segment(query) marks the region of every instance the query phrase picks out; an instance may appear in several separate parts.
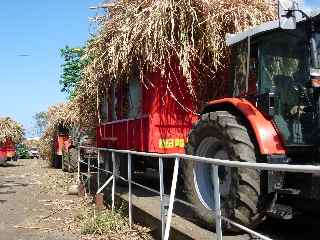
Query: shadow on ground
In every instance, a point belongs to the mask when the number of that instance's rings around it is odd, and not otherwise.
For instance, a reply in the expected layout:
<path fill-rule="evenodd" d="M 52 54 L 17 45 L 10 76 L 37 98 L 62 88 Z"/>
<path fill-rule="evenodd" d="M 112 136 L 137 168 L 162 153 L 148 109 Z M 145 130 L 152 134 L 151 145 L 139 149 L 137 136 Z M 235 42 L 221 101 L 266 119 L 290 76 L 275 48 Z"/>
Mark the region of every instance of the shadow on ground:
<path fill-rule="evenodd" d="M 4 194 L 2 195 L 8 194 L 12 194 L 16 193 L 15 187 L 26 187 L 30 185 L 27 183 L 22 183 L 17 181 L 11 180 L 5 180 L 2 182 L 0 182 L 0 194 Z M 1 199 L 0 201 L 1 203 Z"/>
<path fill-rule="evenodd" d="M 16 164 L 10 163 L 6 163 L 6 164 L 1 166 L 1 167 L 8 168 L 21 167 L 25 165 L 21 164 Z"/>

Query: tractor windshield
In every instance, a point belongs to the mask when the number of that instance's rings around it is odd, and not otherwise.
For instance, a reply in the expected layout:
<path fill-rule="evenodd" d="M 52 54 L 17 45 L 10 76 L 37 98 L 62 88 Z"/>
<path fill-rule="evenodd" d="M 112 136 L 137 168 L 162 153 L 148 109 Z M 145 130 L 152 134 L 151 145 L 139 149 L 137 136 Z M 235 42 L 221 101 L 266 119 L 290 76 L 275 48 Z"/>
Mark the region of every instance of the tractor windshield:
<path fill-rule="evenodd" d="M 312 116 L 308 113 L 311 105 L 307 90 L 309 79 L 309 62 L 308 41 L 306 37 L 305 31 L 297 29 L 289 32 L 276 32 L 262 39 L 260 46 L 259 89 L 260 93 L 266 93 L 272 91 L 276 93 L 275 110 L 274 120 L 283 137 L 286 144 L 307 144 L 310 140 L 312 129 Z"/>
<path fill-rule="evenodd" d="M 316 54 L 315 58 L 316 56 L 316 61 L 312 64 L 314 65 L 313 68 L 320 69 L 320 33 L 316 33 L 314 36 L 316 51 L 315 56 Z"/>

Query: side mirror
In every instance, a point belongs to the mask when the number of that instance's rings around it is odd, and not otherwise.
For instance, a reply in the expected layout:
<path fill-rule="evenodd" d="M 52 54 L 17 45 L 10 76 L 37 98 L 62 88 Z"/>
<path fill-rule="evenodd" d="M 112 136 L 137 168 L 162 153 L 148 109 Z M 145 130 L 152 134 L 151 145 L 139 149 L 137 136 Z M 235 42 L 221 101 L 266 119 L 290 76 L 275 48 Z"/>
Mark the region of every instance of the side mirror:
<path fill-rule="evenodd" d="M 291 30 L 296 29 L 297 13 L 298 12 L 300 11 L 302 6 L 303 6 L 303 0 L 279 0 L 278 3 L 278 12 L 279 22 L 280 28 L 284 29 L 288 29 Z"/>

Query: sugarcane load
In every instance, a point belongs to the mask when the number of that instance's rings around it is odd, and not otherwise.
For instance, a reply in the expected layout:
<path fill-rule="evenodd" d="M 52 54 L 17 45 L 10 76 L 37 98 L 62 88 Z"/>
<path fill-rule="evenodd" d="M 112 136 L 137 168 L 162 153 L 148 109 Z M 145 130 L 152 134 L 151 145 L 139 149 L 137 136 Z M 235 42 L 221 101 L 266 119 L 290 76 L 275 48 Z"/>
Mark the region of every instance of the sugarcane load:
<path fill-rule="evenodd" d="M 87 126 L 96 126 L 96 142 L 98 147 L 162 153 L 181 153 L 233 161 L 269 163 L 320 164 L 319 140 L 320 117 L 319 113 L 320 59 L 320 13 L 306 13 L 297 1 L 268 2 L 264 1 L 197 1 L 152 0 L 148 1 L 116 1 L 105 3 L 106 15 L 98 18 L 99 30 L 85 48 L 82 58 L 87 60 L 82 79 L 75 89 L 76 93 L 72 103 L 79 112 L 81 122 Z M 222 215 L 247 227 L 255 227 L 269 216 L 285 219 L 293 219 L 295 210 L 318 210 L 320 196 L 317 183 L 319 178 L 311 174 L 274 174 L 254 169 L 230 168 L 219 166 Z M 214 210 L 213 168 L 209 163 L 183 161 L 180 179 L 187 197 L 196 207 L 195 214 L 202 224 L 213 226 L 214 218 L 210 210 Z M 158 162 L 148 157 L 137 157 L 134 162 L 133 171 L 143 172 L 150 168 L 158 170 Z M 126 156 L 116 154 L 116 170 L 126 179 L 128 172 Z M 173 161 L 164 161 L 165 180 L 170 181 L 172 177 Z M 110 153 L 101 154 L 106 169 L 110 171 L 112 166 Z M 225 230 L 236 231 L 235 227 L 225 223 Z"/>
<path fill-rule="evenodd" d="M 9 117 L 0 117 L 0 165 L 6 164 L 7 161 L 13 160 L 17 160 L 16 149 L 16 144 L 18 144 L 22 142 L 24 134 L 23 126 Z"/>

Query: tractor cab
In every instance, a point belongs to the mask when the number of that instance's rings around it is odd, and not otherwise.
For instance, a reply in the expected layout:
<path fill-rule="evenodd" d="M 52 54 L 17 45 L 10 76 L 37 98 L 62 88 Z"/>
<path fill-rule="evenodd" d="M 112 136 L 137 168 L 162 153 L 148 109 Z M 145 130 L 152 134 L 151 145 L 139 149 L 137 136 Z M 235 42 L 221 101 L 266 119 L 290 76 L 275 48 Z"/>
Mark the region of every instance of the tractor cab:
<path fill-rule="evenodd" d="M 233 63 L 232 76 L 232 97 L 244 97 L 251 101 L 266 117 L 272 119 L 278 131 L 284 145 L 290 152 L 290 149 L 305 148 L 313 149 L 320 137 L 319 133 L 320 121 L 319 113 L 320 73 L 320 12 L 309 17 L 297 21 L 296 26 L 292 29 L 285 29 L 281 28 L 278 21 L 269 22 L 248 30 L 244 32 L 227 36 L 227 44 L 231 46 Z"/>

